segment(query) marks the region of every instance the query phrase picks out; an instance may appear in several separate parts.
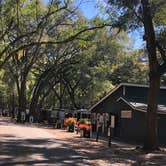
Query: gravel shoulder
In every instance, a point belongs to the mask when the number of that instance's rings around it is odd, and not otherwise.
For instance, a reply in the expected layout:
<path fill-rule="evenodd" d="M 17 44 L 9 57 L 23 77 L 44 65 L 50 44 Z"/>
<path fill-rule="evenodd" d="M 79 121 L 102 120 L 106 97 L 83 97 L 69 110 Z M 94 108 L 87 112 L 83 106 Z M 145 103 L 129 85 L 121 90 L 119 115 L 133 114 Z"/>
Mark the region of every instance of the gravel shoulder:
<path fill-rule="evenodd" d="M 152 165 L 161 166 L 165 166 L 166 164 L 166 149 L 161 147 L 161 151 L 157 151 L 152 153 L 147 153 L 143 151 L 140 149 L 136 149 L 136 147 L 132 146 L 133 145 L 129 146 L 127 144 L 123 144 L 117 145 L 119 144 L 114 144 L 110 147 L 108 147 L 108 142 L 101 140 L 98 141 L 100 142 L 96 142 L 95 139 L 82 138 L 78 135 L 74 133 L 69 133 L 65 131 L 61 130 L 46 130 L 49 132 L 54 134 L 55 135 L 64 142 L 69 145 L 78 153 L 83 156 L 87 156 L 90 163 L 94 165 L 95 166 L 132 166 L 130 165 L 138 166 L 142 165 L 143 166 L 148 166 Z"/>

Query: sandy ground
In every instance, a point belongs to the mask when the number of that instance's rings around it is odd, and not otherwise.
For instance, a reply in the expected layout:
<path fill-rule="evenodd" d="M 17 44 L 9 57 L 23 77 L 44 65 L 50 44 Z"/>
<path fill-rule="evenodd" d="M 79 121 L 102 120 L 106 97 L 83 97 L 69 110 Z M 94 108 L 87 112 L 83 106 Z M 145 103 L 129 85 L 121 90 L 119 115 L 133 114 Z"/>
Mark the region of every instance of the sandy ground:
<path fill-rule="evenodd" d="M 0 118 L 0 165 L 9 166 L 17 165 L 18 166 L 30 165 L 43 166 L 82 166 L 129 166 L 131 165 L 135 166 L 140 165 L 145 166 L 153 165 L 160 166 L 166 166 L 166 151 L 164 148 L 160 151 L 157 151 L 153 153 L 146 153 L 133 147 L 126 144 L 113 144 L 110 149 L 107 142 L 103 141 L 96 142 L 95 139 L 80 138 L 79 134 L 74 133 L 70 133 L 64 130 L 54 129 L 46 129 L 37 127 L 21 125 L 12 124 L 6 122 L 7 120 Z"/>

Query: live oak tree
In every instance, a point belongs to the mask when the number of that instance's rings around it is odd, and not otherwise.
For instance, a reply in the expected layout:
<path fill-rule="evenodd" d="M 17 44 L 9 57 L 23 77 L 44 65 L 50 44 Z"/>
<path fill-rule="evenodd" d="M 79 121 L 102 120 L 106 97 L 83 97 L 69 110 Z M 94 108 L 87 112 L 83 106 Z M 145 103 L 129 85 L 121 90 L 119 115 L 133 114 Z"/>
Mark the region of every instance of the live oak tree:
<path fill-rule="evenodd" d="M 127 37 L 126 33 L 119 34 L 118 36 L 112 36 L 108 28 L 104 28 L 101 30 L 96 30 L 95 35 L 91 36 L 91 42 L 86 47 L 86 48 L 79 52 L 78 56 L 76 57 L 80 62 L 72 67 L 67 73 L 67 75 L 64 75 L 64 82 L 67 88 L 66 88 L 70 96 L 69 100 L 73 100 L 71 104 L 73 109 L 83 108 L 88 108 L 105 95 L 114 87 L 112 84 L 112 79 L 108 76 L 112 75 L 112 74 L 115 69 L 120 67 L 124 60 L 124 55 L 128 54 L 130 53 L 126 51 L 127 49 L 125 42 L 121 42 L 121 38 Z M 129 68 L 130 71 L 133 68 Z"/>
<path fill-rule="evenodd" d="M 121 83 L 128 83 L 143 84 L 147 84 L 148 82 L 148 67 L 146 62 L 142 62 L 140 56 L 141 53 L 136 51 L 137 52 L 129 53 L 126 57 L 122 57 L 123 62 L 122 62 L 117 66 L 115 68 L 111 74 L 109 75 L 109 79 L 111 80 L 113 84 L 117 85 Z M 139 74 L 139 78 L 138 76 Z"/>
<path fill-rule="evenodd" d="M 158 144 L 157 121 L 157 110 L 158 100 L 160 85 L 160 79 L 162 75 L 166 72 L 166 58 L 165 51 L 162 46 L 156 39 L 155 29 L 160 30 L 157 26 L 153 21 L 153 18 L 155 18 L 155 12 L 160 10 L 164 6 L 166 2 L 162 0 L 158 1 L 140 0 L 142 1 L 136 0 L 127 1 L 123 0 L 109 0 L 107 4 L 110 4 L 110 8 L 109 12 L 114 12 L 114 17 L 111 18 L 115 20 L 115 26 L 117 26 L 121 28 L 130 29 L 136 28 L 142 26 L 144 27 L 145 34 L 144 35 L 144 40 L 146 41 L 146 45 L 148 54 L 149 62 L 149 90 L 148 97 L 147 120 L 146 135 L 144 145 L 144 149 L 150 150 L 154 150 L 158 148 Z M 160 58 L 158 58 L 157 51 L 158 50 L 160 54 Z M 160 26 L 162 26 L 161 23 Z M 151 10 L 154 9 L 156 10 Z"/>
<path fill-rule="evenodd" d="M 68 33 L 71 36 L 64 36 L 66 29 L 70 28 L 75 24 L 72 21 L 72 17 L 74 17 L 74 9 L 69 9 L 67 3 L 62 3 L 55 1 L 51 1 L 47 8 L 41 5 L 40 1 L 36 1 L 37 3 L 33 1 L 21 0 L 23 1 L 15 1 L 12 3 L 9 1 L 1 2 L 1 34 L 0 38 L 1 46 L 0 50 L 1 66 L 8 62 L 8 68 L 12 71 L 13 75 L 13 80 L 16 82 L 18 94 L 18 121 L 20 121 L 21 111 L 25 112 L 26 102 L 26 86 L 27 78 L 36 61 L 41 58 L 43 50 L 46 44 L 59 44 L 63 43 L 68 42 L 74 38 L 72 34 Z M 65 30 L 59 31 L 60 27 Z M 9 60 L 12 56 L 12 59 L 9 63 Z"/>
<path fill-rule="evenodd" d="M 83 19 L 81 23 L 79 16 L 76 12 L 76 8 L 70 5 L 70 1 L 61 1 L 51 0 L 47 6 L 43 6 L 40 0 L 33 1 L 25 0 L 17 0 L 15 1 L 1 1 L 0 8 L 1 15 L 0 38 L 0 56 L 1 68 L 5 64 L 11 60 L 10 65 L 12 71 L 14 68 L 13 76 L 15 82 L 16 82 L 18 94 L 18 121 L 20 121 L 21 111 L 25 112 L 26 100 L 26 85 L 28 76 L 37 61 L 44 55 L 44 51 L 47 46 L 55 45 L 61 47 L 61 45 L 69 43 L 74 40 L 80 41 L 84 41 L 86 39 L 81 36 L 84 32 L 93 30 L 97 28 L 102 28 L 109 25 L 103 23 L 98 25 L 92 26 Z"/>
<path fill-rule="evenodd" d="M 16 98 L 17 100 L 16 93 L 15 84 L 11 78 L 11 77 L 10 73 L 6 72 L 6 70 L 1 70 L 0 73 L 0 101 L 1 109 L 6 109 L 6 108 L 11 110 L 11 116 L 14 117 L 14 107 L 16 103 Z"/>
<path fill-rule="evenodd" d="M 109 24 L 102 19 L 97 17 L 90 22 L 77 12 L 76 8 L 70 5 L 70 1 L 61 1 L 51 0 L 47 6 L 43 6 L 41 1 L 18 0 L 13 2 L 9 1 L 1 1 L 1 8 L 0 41 L 1 46 L 0 49 L 0 66 L 3 67 L 7 75 L 14 81 L 14 85 L 11 86 L 9 80 L 8 85 L 14 89 L 17 89 L 17 93 L 15 99 L 19 99 L 15 102 L 19 105 L 18 114 L 18 121 L 20 121 L 21 111 L 25 112 L 27 105 L 30 109 L 30 115 L 33 115 L 38 121 L 38 116 L 37 107 L 45 107 L 49 108 L 56 107 L 60 108 L 65 107 L 74 109 L 77 108 L 88 107 L 110 90 L 113 86 L 110 76 L 114 71 L 122 66 L 123 56 L 129 52 L 125 51 L 129 48 L 124 43 L 129 41 L 127 40 L 123 42 L 122 38 L 125 39 L 126 33 L 122 32 L 117 36 L 116 36 L 118 29 L 110 31 L 110 27 L 116 27 L 116 23 L 108 21 Z"/>
<path fill-rule="evenodd" d="M 47 59 L 45 58 L 44 64 L 41 64 L 42 66 L 39 65 L 34 72 L 36 73 L 36 81 L 35 79 L 34 89 L 32 93 L 32 98 L 30 104 L 30 114 L 34 116 L 36 112 L 37 105 L 42 105 L 38 103 L 41 103 L 45 101 L 53 92 L 55 97 L 56 96 L 59 101 L 59 108 L 63 107 L 61 102 L 63 95 L 64 94 L 59 93 L 59 84 L 61 84 L 62 79 L 66 72 L 71 70 L 71 66 L 77 63 L 74 57 L 75 56 L 77 55 L 77 50 L 78 52 L 79 48 L 74 47 L 72 43 L 71 43 L 67 45 L 61 45 L 61 47 L 57 49 L 52 47 L 47 49 L 47 50 L 50 54 L 47 55 Z M 48 102 L 47 106 L 49 106 L 49 103 L 52 103 Z"/>
<path fill-rule="evenodd" d="M 38 67 L 41 71 L 36 78 L 34 91 L 30 106 L 30 110 L 34 110 L 39 105 L 48 108 L 66 108 L 71 109 L 88 108 L 107 93 L 113 88 L 112 82 L 109 78 L 115 67 L 115 65 L 117 69 L 123 61 L 123 55 L 127 53 L 126 50 L 125 42 L 121 42 L 120 35 L 116 38 L 117 37 L 110 37 L 111 35 L 108 28 L 103 29 L 86 34 L 80 36 L 83 38 L 88 40 L 77 42 L 79 41 L 74 41 L 67 44 L 62 45 L 56 49 L 56 47 L 50 46 L 47 48 L 48 56 L 48 64 L 45 58 L 45 64 Z M 123 37 L 125 36 L 123 32 Z M 51 52 L 51 56 L 49 55 Z"/>
<path fill-rule="evenodd" d="M 27 103 L 26 102 L 26 96 L 27 78 L 32 67 L 34 63 L 38 58 L 40 56 L 39 49 L 39 45 L 33 45 L 31 48 L 30 46 L 24 47 L 27 43 L 32 43 L 30 42 L 35 41 L 40 42 L 40 40 L 43 34 L 42 33 L 43 29 L 44 28 L 38 27 L 36 31 L 36 25 L 32 23 L 37 22 L 37 18 L 33 16 L 36 12 L 31 12 L 31 10 L 33 11 L 35 7 L 34 4 L 24 0 L 25 1 L 15 1 L 15 2 L 11 4 L 10 1 L 5 2 L 1 4 L 1 12 L 3 12 L 7 10 L 9 5 L 11 10 L 6 12 L 8 12 L 6 17 L 2 14 L 1 18 L 8 22 L 12 22 L 10 26 L 9 27 L 10 32 L 8 31 L 4 31 L 3 33 L 3 27 L 2 30 L 2 36 L 1 40 L 3 41 L 3 46 L 5 47 L 1 47 L 2 51 L 1 52 L 1 57 L 2 63 L 0 64 L 4 64 L 4 67 L 11 72 L 10 73 L 11 77 L 15 83 L 17 88 L 18 98 L 18 120 L 20 123 L 21 116 L 21 112 L 25 112 Z M 24 5 L 24 7 L 20 6 Z"/>

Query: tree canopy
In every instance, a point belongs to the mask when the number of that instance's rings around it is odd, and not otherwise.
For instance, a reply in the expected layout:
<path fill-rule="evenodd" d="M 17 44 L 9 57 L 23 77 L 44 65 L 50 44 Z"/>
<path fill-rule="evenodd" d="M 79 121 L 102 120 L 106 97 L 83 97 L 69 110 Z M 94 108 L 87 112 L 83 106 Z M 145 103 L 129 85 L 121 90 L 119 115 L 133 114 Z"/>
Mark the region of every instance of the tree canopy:
<path fill-rule="evenodd" d="M 88 108 L 96 101 L 111 90 L 115 85 L 121 82 L 139 82 L 146 83 L 147 79 L 144 73 L 139 79 L 136 76 L 139 72 L 146 73 L 147 69 L 138 65 L 140 62 L 139 57 L 135 54 L 139 53 L 126 43 L 132 43 L 128 35 L 124 30 L 118 33 L 116 28 L 112 29 L 113 20 L 107 21 L 100 17 L 96 17 L 89 21 L 70 2 L 56 1 L 51 1 L 47 5 L 43 5 L 41 1 L 33 1 L 23 0 L 21 1 L 7 1 L 1 2 L 1 10 L 0 42 L 1 44 L 0 51 L 1 73 L 2 101 L 6 101 L 5 108 L 9 105 L 13 110 L 17 105 L 20 109 L 19 113 L 27 108 L 26 107 L 30 108 L 32 113 L 36 109 L 38 105 L 49 108 L 57 107 L 62 108 L 72 108 L 72 109 L 85 107 Z M 124 76 L 123 72 L 130 74 Z M 130 76 L 131 80 L 128 79 Z"/>
<path fill-rule="evenodd" d="M 38 115 L 40 108 L 60 108 L 73 109 L 88 108 L 102 97 L 108 93 L 113 87 L 122 82 L 136 83 L 141 84 L 150 84 L 150 92 L 148 96 L 153 96 L 153 100 L 149 97 L 148 104 L 148 116 L 150 125 L 150 120 L 156 121 L 157 100 L 160 82 L 165 85 L 166 60 L 165 51 L 166 22 L 165 13 L 166 4 L 165 0 L 143 0 L 145 1 L 131 0 L 127 1 L 123 0 L 108 0 L 101 12 L 105 13 L 106 17 L 97 16 L 90 20 L 84 17 L 75 4 L 70 1 L 64 1 L 50 0 L 45 6 L 41 0 L 32 1 L 28 0 L 7 0 L 5 1 L 0 1 L 0 89 L 0 99 L 1 107 L 10 109 L 14 117 L 14 110 L 18 106 L 17 120 L 21 122 L 21 112 L 25 112 L 27 108 L 31 110 L 29 115 L 33 115 L 38 120 Z M 146 48 L 135 49 L 131 39 L 128 33 L 139 28 L 144 28 L 145 32 L 143 38 L 146 42 Z M 153 128 L 148 134 L 155 137 L 154 131 L 157 125 L 155 122 Z M 157 141 L 151 139 L 151 143 L 156 142 L 154 148 L 157 148 Z M 142 59 L 147 59 L 149 63 L 146 62 Z"/>

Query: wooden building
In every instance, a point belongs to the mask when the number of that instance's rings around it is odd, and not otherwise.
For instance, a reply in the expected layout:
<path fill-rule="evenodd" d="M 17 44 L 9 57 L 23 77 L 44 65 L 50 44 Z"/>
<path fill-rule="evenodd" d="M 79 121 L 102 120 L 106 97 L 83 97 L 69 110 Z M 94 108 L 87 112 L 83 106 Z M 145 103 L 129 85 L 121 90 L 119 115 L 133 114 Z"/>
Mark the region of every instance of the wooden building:
<path fill-rule="evenodd" d="M 97 123 L 100 123 L 100 116 L 104 117 L 103 118 L 103 123 L 101 119 L 103 133 L 107 133 L 108 127 L 110 123 L 113 128 L 112 133 L 111 133 L 113 137 L 122 138 L 120 139 L 127 140 L 131 140 L 135 142 L 143 142 L 143 141 L 145 137 L 146 127 L 146 116 L 147 102 L 148 86 L 143 85 L 129 84 L 123 83 L 125 84 L 121 84 L 112 91 L 93 106 L 89 109 L 92 113 L 92 122 L 94 126 L 97 126 Z M 162 143 L 166 144 L 166 88 L 161 86 L 160 90 L 158 110 L 158 132 L 159 142 Z"/>

